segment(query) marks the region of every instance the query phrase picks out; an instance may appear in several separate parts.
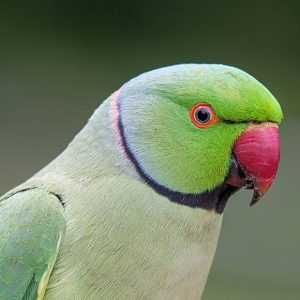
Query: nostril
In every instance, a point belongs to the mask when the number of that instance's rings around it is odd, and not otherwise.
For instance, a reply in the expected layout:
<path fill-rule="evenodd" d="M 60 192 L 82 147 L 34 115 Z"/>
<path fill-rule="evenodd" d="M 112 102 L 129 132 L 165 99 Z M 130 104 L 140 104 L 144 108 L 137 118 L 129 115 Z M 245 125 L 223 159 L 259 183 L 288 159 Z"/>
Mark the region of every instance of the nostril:
<path fill-rule="evenodd" d="M 260 121 L 252 121 L 252 125 L 253 124 L 257 125 L 263 123 Z"/>

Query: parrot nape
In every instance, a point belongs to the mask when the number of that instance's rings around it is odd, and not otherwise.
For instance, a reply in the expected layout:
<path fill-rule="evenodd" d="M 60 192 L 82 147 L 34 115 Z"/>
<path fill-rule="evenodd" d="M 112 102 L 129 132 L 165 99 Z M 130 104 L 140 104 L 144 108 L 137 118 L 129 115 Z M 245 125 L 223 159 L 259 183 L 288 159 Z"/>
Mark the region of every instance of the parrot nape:
<path fill-rule="evenodd" d="M 277 172 L 280 153 L 278 127 L 283 117 L 280 106 L 271 93 L 260 83 L 245 72 L 231 66 L 212 64 L 183 64 L 163 68 L 145 73 L 129 81 L 100 105 L 83 129 L 56 159 L 26 182 L 4 195 L 0 203 L 0 299 L 44 299 L 48 300 L 89 299 L 200 299 L 215 252 L 222 221 L 222 214 L 229 197 L 242 187 L 255 190 L 251 204 L 256 203 L 269 188 Z"/>

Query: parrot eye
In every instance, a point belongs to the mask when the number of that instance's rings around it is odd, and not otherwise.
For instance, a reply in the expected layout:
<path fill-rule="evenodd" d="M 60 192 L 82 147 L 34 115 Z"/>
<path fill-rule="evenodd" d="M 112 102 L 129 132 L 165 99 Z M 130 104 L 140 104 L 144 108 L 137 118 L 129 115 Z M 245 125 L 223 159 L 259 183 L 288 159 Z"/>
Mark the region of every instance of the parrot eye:
<path fill-rule="evenodd" d="M 206 124 L 210 119 L 211 115 L 210 117 L 210 112 L 207 108 L 201 107 L 203 108 L 199 108 L 195 113 L 195 118 L 198 122 L 202 124 Z"/>
<path fill-rule="evenodd" d="M 201 102 L 191 108 L 190 113 L 190 117 L 192 121 L 195 126 L 201 128 L 205 128 L 216 123 L 218 120 L 218 118 L 216 114 L 210 105 L 206 103 Z"/>

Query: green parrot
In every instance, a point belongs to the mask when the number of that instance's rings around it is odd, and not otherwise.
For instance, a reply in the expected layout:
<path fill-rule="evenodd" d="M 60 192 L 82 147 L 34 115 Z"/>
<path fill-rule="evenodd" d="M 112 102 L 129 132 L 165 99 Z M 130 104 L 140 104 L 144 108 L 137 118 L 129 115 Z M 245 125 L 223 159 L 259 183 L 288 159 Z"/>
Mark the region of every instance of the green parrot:
<path fill-rule="evenodd" d="M 222 213 L 230 196 L 243 187 L 254 190 L 252 204 L 258 201 L 270 186 L 277 172 L 280 152 L 278 131 L 283 115 L 279 104 L 270 92 L 260 83 L 245 72 L 231 66 L 211 64 L 183 64 L 163 68 L 145 73 L 129 81 L 102 103 L 83 129 L 57 158 L 26 182 L 1 197 L 0 205 L 0 299 L 44 299 L 48 300 L 87 299 L 199 299 L 204 288 L 216 248 L 222 221 Z"/>

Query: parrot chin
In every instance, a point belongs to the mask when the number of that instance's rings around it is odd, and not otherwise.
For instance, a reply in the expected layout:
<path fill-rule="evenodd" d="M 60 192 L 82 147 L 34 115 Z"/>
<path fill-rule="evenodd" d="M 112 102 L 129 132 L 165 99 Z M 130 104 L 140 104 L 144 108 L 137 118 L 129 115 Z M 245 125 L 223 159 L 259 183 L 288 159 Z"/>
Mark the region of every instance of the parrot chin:
<path fill-rule="evenodd" d="M 244 130 L 240 136 L 235 142 L 231 159 L 231 163 L 230 170 L 225 182 L 227 186 L 227 189 L 238 189 L 243 187 L 247 189 L 253 189 L 254 191 L 252 200 L 250 204 L 252 206 L 260 200 L 270 187 L 276 175 L 278 168 L 280 156 L 280 147 L 278 129 L 277 124 L 269 122 L 257 123 L 249 123 L 248 127 Z"/>

